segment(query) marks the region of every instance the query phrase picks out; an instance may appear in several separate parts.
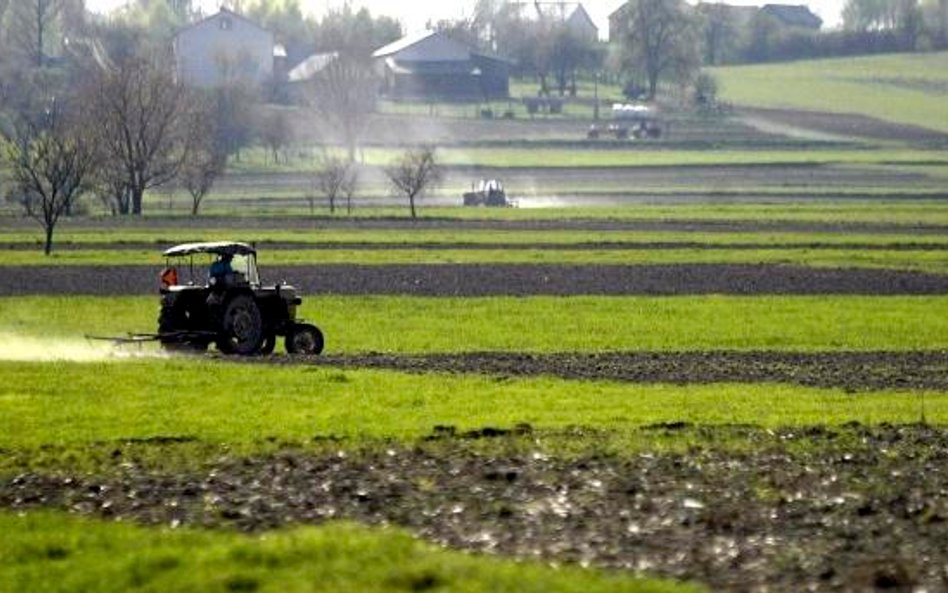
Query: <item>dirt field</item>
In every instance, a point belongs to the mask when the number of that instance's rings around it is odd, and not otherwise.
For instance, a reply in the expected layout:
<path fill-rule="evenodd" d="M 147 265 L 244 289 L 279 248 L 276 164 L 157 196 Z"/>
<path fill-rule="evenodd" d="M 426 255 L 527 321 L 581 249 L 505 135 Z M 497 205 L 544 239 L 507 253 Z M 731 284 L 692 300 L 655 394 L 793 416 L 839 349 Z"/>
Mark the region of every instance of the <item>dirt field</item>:
<path fill-rule="evenodd" d="M 942 591 L 948 587 L 945 470 L 948 459 L 948 429 L 925 426 L 806 428 L 771 431 L 744 426 L 703 428 L 677 424 L 642 428 L 643 432 L 726 436 L 747 442 L 753 454 L 696 449 L 684 454 L 646 454 L 621 458 L 605 455 L 566 460 L 538 454 L 480 456 L 453 443 L 485 438 L 500 439 L 510 432 L 489 428 L 462 434 L 446 426 L 433 429 L 431 445 L 358 454 L 320 456 L 289 452 L 273 457 L 218 462 L 204 471 L 179 476 L 142 471 L 131 455 L 113 477 L 25 474 L 0 482 L 0 506 L 15 509 L 50 507 L 110 518 L 134 519 L 145 523 L 195 525 L 259 531 L 287 524 L 343 519 L 404 526 L 432 541 L 473 551 L 637 570 L 684 579 L 696 579 L 719 591 Z M 514 431 L 522 440 L 531 438 L 532 428 L 523 424 Z M 123 445 L 117 442 L 112 457 L 123 460 Z"/>
<path fill-rule="evenodd" d="M 868 295 L 948 294 L 948 276 L 893 270 L 813 268 L 777 265 L 665 265 L 643 266 L 599 265 L 544 265 L 434 264 L 430 265 L 359 265 L 281 266 L 267 267 L 264 276 L 265 283 L 288 279 L 305 294 L 391 294 L 425 296 L 566 295 L 770 294 L 835 294 Z M 149 266 L 9 266 L 4 268 L 4 281 L 0 286 L 0 296 L 40 294 L 114 295 L 118 286 L 121 294 L 157 294 L 157 269 Z"/>
<path fill-rule="evenodd" d="M 915 143 L 927 143 L 944 144 L 948 143 L 948 135 L 937 131 L 910 125 L 894 123 L 856 114 L 834 113 L 825 113 L 799 110 L 740 107 L 739 113 L 777 122 L 791 126 L 841 136 L 865 138 L 890 141 L 907 141 Z"/>

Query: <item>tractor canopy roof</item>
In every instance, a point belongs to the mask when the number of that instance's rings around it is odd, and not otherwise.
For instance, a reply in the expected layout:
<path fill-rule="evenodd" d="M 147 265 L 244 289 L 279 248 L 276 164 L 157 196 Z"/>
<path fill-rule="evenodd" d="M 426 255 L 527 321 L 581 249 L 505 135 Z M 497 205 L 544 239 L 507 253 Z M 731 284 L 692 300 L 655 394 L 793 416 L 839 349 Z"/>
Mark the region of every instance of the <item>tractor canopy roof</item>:
<path fill-rule="evenodd" d="M 163 255 L 167 257 L 173 257 L 184 256 L 201 253 L 207 253 L 219 255 L 229 254 L 230 255 L 248 255 L 256 253 L 255 249 L 251 246 L 245 243 L 228 241 L 220 241 L 216 242 L 202 242 L 181 244 L 170 248 L 164 251 Z"/>

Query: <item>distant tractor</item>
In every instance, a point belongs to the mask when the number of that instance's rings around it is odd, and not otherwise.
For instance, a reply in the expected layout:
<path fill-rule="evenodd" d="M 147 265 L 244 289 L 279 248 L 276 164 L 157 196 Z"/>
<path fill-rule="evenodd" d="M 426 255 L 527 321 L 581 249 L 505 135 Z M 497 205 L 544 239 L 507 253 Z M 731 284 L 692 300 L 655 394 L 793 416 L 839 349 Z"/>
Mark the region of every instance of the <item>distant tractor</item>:
<path fill-rule="evenodd" d="M 463 206 L 511 207 L 516 206 L 516 203 L 508 199 L 502 183 L 497 180 L 492 179 L 488 180 L 482 180 L 475 185 L 473 183 L 471 191 L 463 193 Z"/>
<path fill-rule="evenodd" d="M 183 244 L 167 249 L 163 254 L 167 259 L 167 266 L 161 275 L 161 304 L 156 337 L 164 349 L 176 351 L 205 351 L 212 342 L 222 353 L 244 355 L 267 354 L 274 352 L 277 337 L 284 337 L 286 352 L 293 354 L 320 354 L 324 346 L 324 334 L 314 325 L 297 320 L 297 308 L 302 303 L 294 287 L 286 284 L 262 286 L 257 269 L 255 248 L 245 243 L 233 242 L 204 242 Z M 207 253 L 214 260 L 207 275 L 205 266 L 195 269 L 194 256 Z M 179 268 L 188 272 L 188 282 L 179 281 Z"/>

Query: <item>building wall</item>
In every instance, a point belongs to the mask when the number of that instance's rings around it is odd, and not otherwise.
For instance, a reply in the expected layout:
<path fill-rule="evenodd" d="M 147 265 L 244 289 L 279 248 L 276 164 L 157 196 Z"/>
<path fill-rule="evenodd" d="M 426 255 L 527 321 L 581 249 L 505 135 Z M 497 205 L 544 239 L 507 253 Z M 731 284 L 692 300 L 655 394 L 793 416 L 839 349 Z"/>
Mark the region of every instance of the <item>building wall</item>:
<path fill-rule="evenodd" d="M 226 11 L 222 11 L 182 31 L 175 39 L 175 50 L 178 78 L 186 85 L 200 87 L 210 87 L 237 81 L 258 85 L 270 82 L 273 77 L 273 35 L 245 19 Z"/>
<path fill-rule="evenodd" d="M 509 82 L 508 73 L 504 64 L 490 59 L 490 63 L 483 63 L 476 66 L 481 72 L 479 76 L 470 72 L 475 67 L 472 63 L 469 70 L 421 72 L 391 72 L 387 74 L 386 94 L 392 98 L 435 101 L 481 101 L 487 99 L 500 99 L 509 97 Z"/>
<path fill-rule="evenodd" d="M 575 10 L 566 21 L 566 24 L 572 34 L 588 43 L 595 43 L 598 39 L 598 29 L 589 17 L 583 6 L 580 3 Z"/>

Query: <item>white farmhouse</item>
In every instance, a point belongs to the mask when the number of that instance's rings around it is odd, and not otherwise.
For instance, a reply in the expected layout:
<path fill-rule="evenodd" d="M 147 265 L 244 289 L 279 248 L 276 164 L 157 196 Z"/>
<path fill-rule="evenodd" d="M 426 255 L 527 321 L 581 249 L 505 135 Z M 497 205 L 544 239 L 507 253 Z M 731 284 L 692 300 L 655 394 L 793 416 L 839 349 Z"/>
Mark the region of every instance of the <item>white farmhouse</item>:
<path fill-rule="evenodd" d="M 259 85 L 273 81 L 274 49 L 274 35 L 246 18 L 226 8 L 221 8 L 219 12 L 178 32 L 174 40 L 174 48 L 177 76 L 185 85 L 206 88 L 234 82 Z"/>

